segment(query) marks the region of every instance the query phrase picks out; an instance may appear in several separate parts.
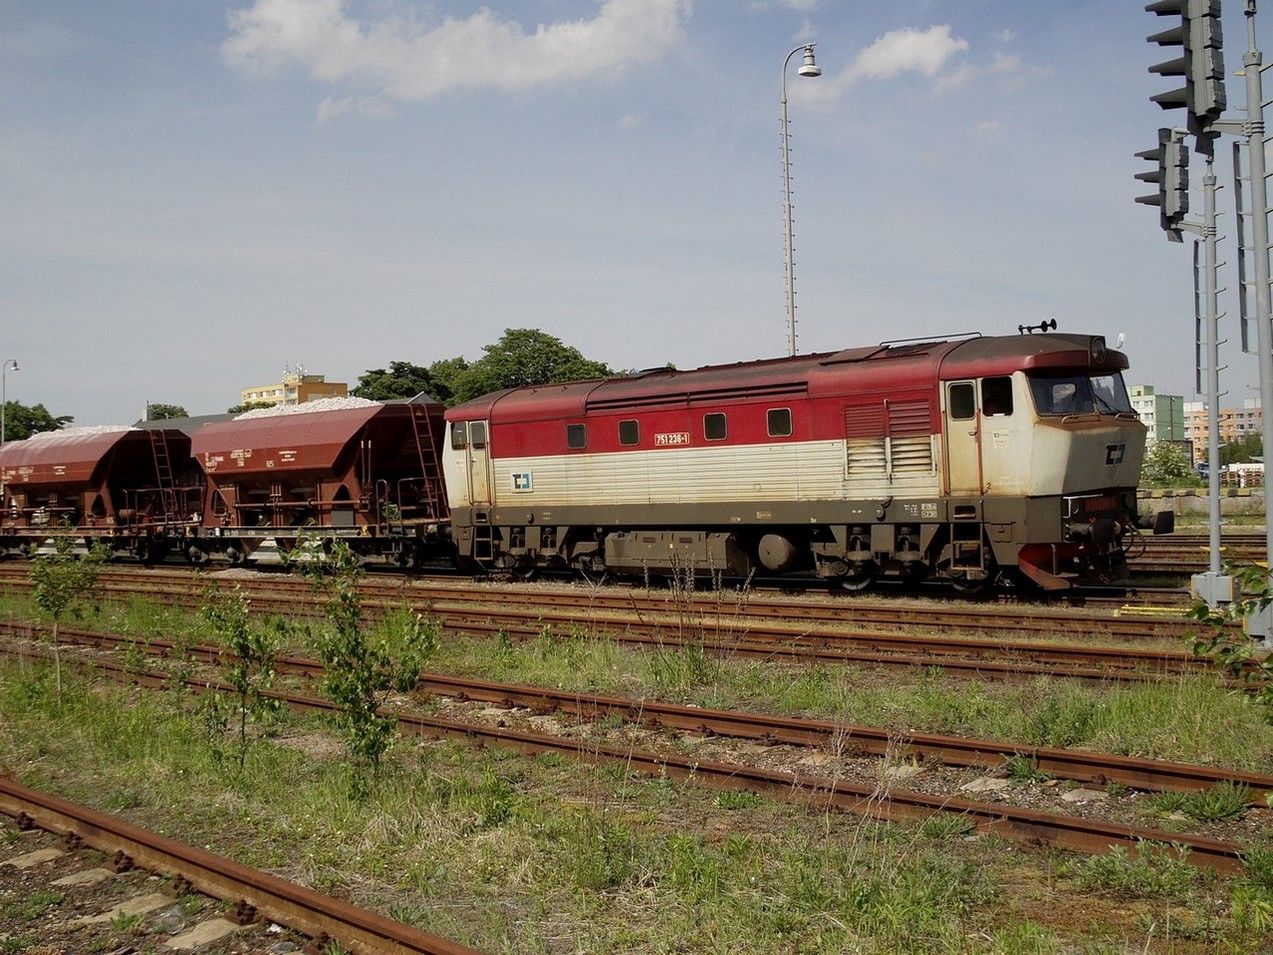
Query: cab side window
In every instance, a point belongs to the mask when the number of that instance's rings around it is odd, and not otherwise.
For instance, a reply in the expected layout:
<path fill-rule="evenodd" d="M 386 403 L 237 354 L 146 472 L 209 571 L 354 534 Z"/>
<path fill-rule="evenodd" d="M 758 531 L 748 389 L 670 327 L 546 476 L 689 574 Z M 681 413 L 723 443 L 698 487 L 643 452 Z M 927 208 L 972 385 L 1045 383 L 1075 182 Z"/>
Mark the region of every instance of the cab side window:
<path fill-rule="evenodd" d="M 948 411 L 952 420 L 968 420 L 974 418 L 976 414 L 975 392 L 972 382 L 960 382 L 949 386 L 948 393 Z"/>
<path fill-rule="evenodd" d="M 474 449 L 481 449 L 486 447 L 486 424 L 483 422 L 471 422 L 469 426 L 469 437 L 471 444 Z"/>
<path fill-rule="evenodd" d="M 467 445 L 467 426 L 466 422 L 452 422 L 451 445 L 452 449 L 464 449 Z"/>
<path fill-rule="evenodd" d="M 981 405 L 983 414 L 987 416 L 1007 416 L 1013 413 L 1012 379 L 1005 376 L 983 379 L 981 383 Z"/>

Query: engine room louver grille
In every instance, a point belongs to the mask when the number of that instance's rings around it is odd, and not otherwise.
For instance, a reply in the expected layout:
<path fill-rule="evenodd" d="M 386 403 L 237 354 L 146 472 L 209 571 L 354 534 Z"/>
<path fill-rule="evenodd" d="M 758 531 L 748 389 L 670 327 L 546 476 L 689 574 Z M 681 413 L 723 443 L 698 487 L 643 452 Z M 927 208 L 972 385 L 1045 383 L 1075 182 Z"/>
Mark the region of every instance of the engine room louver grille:
<path fill-rule="evenodd" d="M 645 407 L 699 405 L 759 398 L 806 397 L 808 392 L 807 381 L 795 382 L 781 382 L 757 386 L 720 388 L 694 392 L 668 392 L 610 398 L 604 397 L 588 399 L 585 406 L 586 412 L 612 411 Z"/>
<path fill-rule="evenodd" d="M 844 410 L 847 476 L 850 483 L 893 482 L 898 479 L 931 476 L 935 469 L 929 401 L 925 399 L 896 401 L 885 399 L 878 402 L 847 406 Z"/>

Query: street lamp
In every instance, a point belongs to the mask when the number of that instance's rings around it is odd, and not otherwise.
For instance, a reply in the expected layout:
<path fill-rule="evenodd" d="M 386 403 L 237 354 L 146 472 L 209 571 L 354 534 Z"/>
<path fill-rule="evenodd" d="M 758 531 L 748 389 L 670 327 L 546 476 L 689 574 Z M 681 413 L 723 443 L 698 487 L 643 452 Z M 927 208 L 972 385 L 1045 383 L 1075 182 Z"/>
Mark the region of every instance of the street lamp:
<path fill-rule="evenodd" d="M 0 365 L 0 447 L 5 443 L 5 417 L 7 413 L 7 372 L 11 370 L 17 372 L 19 368 L 17 360 L 12 358 L 4 361 L 3 365 Z"/>
<path fill-rule="evenodd" d="M 781 78 L 781 133 L 784 181 L 784 205 L 786 232 L 786 276 L 788 332 L 788 354 L 793 357 L 796 352 L 796 338 L 793 251 L 793 227 L 789 154 L 789 138 L 788 105 L 786 85 L 787 68 L 793 56 L 803 50 L 804 54 L 803 61 L 797 71 L 800 76 L 813 77 L 821 76 L 822 70 L 816 64 L 814 57 L 814 42 L 794 48 L 784 60 Z"/>

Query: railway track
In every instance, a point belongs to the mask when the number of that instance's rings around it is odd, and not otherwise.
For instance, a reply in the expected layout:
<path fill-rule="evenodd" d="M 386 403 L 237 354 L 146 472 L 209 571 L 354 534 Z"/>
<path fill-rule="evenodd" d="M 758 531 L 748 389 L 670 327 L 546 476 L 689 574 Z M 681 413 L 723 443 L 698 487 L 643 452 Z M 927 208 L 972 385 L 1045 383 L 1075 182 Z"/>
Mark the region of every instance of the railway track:
<path fill-rule="evenodd" d="M 939 734 L 909 733 L 901 738 L 890 728 L 742 711 L 711 709 L 614 695 L 558 690 L 430 672 L 422 674 L 415 688 L 420 692 L 466 701 L 477 701 L 544 712 L 562 712 L 589 721 L 609 716 L 644 725 L 651 724 L 678 730 L 805 747 L 825 747 L 838 742 L 862 754 L 912 756 L 953 766 L 994 768 L 1018 758 L 1027 760 L 1035 769 L 1065 779 L 1102 786 L 1110 782 L 1145 791 L 1198 791 L 1225 783 L 1249 786 L 1254 806 L 1273 793 L 1273 776 L 1190 764 Z M 62 628 L 60 634 L 64 643 L 106 650 L 138 647 L 131 638 L 117 634 Z M 276 659 L 277 670 L 318 680 L 325 672 L 319 660 L 287 654 Z M 194 660 L 211 665 L 220 664 L 225 653 L 217 646 L 197 645 L 180 648 Z M 172 641 L 154 638 L 139 646 L 148 655 L 167 658 L 178 650 Z M 0 623 L 0 634 L 21 637 L 28 628 Z"/>
<path fill-rule="evenodd" d="M 750 617 L 678 615 L 648 616 L 638 609 L 636 613 L 600 613 L 580 608 L 552 609 L 552 604 L 528 605 L 518 593 L 515 606 L 510 606 L 510 593 L 485 590 L 478 602 L 450 603 L 425 597 L 411 589 L 398 588 L 391 599 L 368 594 L 363 610 L 370 615 L 405 606 L 436 617 L 451 631 L 526 641 L 540 637 L 546 630 L 586 639 L 603 639 L 644 649 L 665 649 L 692 645 L 717 654 L 751 658 L 902 667 L 938 667 L 951 672 L 1003 677 L 1047 677 L 1144 682 L 1213 671 L 1209 662 L 1177 650 L 1067 644 L 1039 641 L 915 635 L 880 631 L 852 631 L 812 625 L 782 625 Z M 296 580 L 236 580 L 258 611 L 321 616 L 321 604 L 307 585 Z M 190 609 L 200 604 L 200 595 L 189 586 L 189 577 L 165 583 L 154 577 L 140 582 L 135 574 L 129 580 L 105 579 L 102 585 L 107 595 L 125 596 L 141 592 Z"/>
<path fill-rule="evenodd" d="M 514 596 L 520 603 L 607 610 L 709 614 L 722 617 L 755 616 L 814 622 L 949 627 L 987 632 L 1056 632 L 1135 638 L 1151 636 L 1182 638 L 1194 625 L 1181 617 L 1188 604 L 1188 593 L 1177 588 L 1108 587 L 1087 589 L 1073 598 L 1078 604 L 1025 604 L 963 599 L 952 603 L 944 593 L 935 595 L 938 603 L 876 595 L 785 594 L 771 591 L 731 590 L 687 592 L 612 585 L 605 586 L 496 584 L 451 578 L 406 578 L 397 575 L 369 575 L 359 589 L 372 598 L 450 601 L 492 601 Z M 192 569 L 125 567 L 104 569 L 99 578 L 105 583 L 127 587 L 132 580 L 190 588 Z M 240 583 L 267 581 L 281 592 L 306 593 L 312 589 L 306 582 L 285 575 L 263 574 Z M 0 564 L 0 583 L 21 590 L 30 588 L 28 568 L 20 564 Z M 204 574 L 201 579 L 210 583 L 220 578 Z"/>
<path fill-rule="evenodd" d="M 1000 803 L 984 803 L 953 796 L 937 795 L 900 788 L 887 788 L 809 774 L 770 770 L 739 763 L 722 762 L 530 732 L 411 713 L 392 713 L 400 733 L 431 739 L 457 739 L 480 745 L 494 745 L 532 755 L 554 753 L 583 762 L 614 765 L 643 774 L 681 779 L 715 789 L 756 792 L 781 800 L 893 821 L 923 819 L 939 813 L 960 815 L 978 830 L 1035 845 L 1048 845 L 1095 855 L 1119 846 L 1130 851 L 1145 841 L 1171 843 L 1189 849 L 1186 859 L 1193 865 L 1226 873 L 1242 870 L 1243 847 L 1230 841 L 1037 810 Z M 173 679 L 165 673 L 127 668 L 107 660 L 95 660 L 91 665 L 97 673 L 112 679 L 155 687 L 169 686 Z M 272 691 L 265 694 L 297 712 L 338 713 L 330 702 L 301 694 Z M 230 686 L 211 679 L 187 679 L 184 684 L 196 692 L 231 692 Z"/>
<path fill-rule="evenodd" d="M 1144 538 L 1144 550 L 1129 559 L 1129 568 L 1135 573 L 1172 574 L 1192 574 L 1207 571 L 1209 557 L 1209 537 L 1205 534 L 1174 534 L 1156 538 Z M 1221 558 L 1223 564 L 1247 564 L 1264 561 L 1265 557 L 1265 541 L 1263 533 L 1221 533 Z"/>
<path fill-rule="evenodd" d="M 183 887 L 235 904 L 234 912 L 246 923 L 261 916 L 304 933 L 315 940 L 306 952 L 327 953 L 333 940 L 350 951 L 372 955 L 425 955 L 472 955 L 475 950 L 422 931 L 196 847 L 160 835 L 113 816 L 25 786 L 8 777 L 0 776 L 0 812 L 17 820 L 21 829 L 35 826 L 82 843 L 114 857 L 116 867 L 137 866 L 170 877 Z"/>

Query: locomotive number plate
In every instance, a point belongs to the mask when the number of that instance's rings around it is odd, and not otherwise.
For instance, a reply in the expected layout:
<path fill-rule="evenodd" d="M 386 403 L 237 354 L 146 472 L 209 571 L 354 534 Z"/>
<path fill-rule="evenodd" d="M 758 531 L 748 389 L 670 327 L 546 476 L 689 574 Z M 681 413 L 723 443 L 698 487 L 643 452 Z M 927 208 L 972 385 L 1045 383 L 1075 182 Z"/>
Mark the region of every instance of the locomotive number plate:
<path fill-rule="evenodd" d="M 675 433 L 655 433 L 655 446 L 681 446 L 690 444 L 690 434 L 687 432 L 679 432 Z"/>

